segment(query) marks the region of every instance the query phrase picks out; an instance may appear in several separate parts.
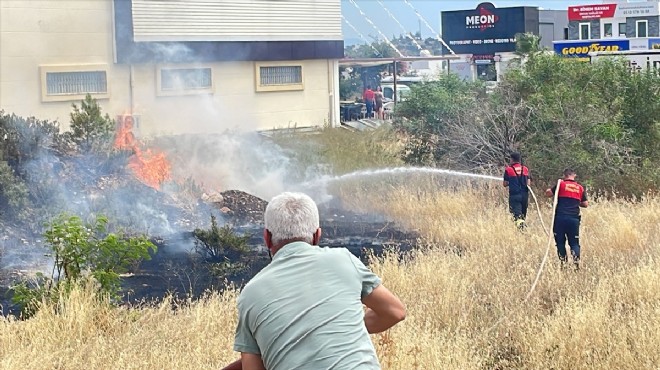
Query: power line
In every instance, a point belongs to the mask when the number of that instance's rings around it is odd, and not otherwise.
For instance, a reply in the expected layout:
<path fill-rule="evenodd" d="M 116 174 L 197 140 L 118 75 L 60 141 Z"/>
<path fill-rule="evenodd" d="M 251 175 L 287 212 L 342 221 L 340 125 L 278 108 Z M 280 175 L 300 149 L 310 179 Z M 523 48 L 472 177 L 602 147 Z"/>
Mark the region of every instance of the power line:
<path fill-rule="evenodd" d="M 436 38 L 449 50 L 452 55 L 455 55 L 455 53 L 445 42 L 442 38 L 429 24 L 425 19 L 411 3 L 407 0 L 403 0 L 416 14 L 418 18 L 422 21 L 431 32 L 436 35 Z"/>
<path fill-rule="evenodd" d="M 403 26 L 399 21 L 389 10 L 382 2 L 381 0 L 377 0 L 378 3 L 399 26 L 405 35 L 412 40 L 412 41 L 420 51 L 424 49 L 423 48 L 417 41 Z M 421 32 L 420 35 L 421 37 Z"/>
<path fill-rule="evenodd" d="M 341 16 L 342 18 L 348 26 L 352 28 L 354 32 L 355 32 L 375 51 L 377 56 L 382 56 L 382 54 L 378 49 L 374 47 L 372 43 L 370 43 L 368 39 L 353 25 L 342 15 Z"/>
<path fill-rule="evenodd" d="M 399 54 L 399 56 L 404 57 L 404 56 L 388 38 L 388 37 L 383 34 L 380 30 L 369 18 L 361 9 L 354 0 L 349 0 L 350 3 L 353 4 L 360 13 L 371 26 L 384 38 L 385 42 Z"/>

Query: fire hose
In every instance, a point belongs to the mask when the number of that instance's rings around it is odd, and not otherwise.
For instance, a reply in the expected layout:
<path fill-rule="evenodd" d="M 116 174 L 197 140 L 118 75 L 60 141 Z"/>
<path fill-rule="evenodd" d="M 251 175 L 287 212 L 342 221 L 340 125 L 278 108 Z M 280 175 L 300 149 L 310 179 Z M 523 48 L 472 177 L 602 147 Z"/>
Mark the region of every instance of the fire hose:
<path fill-rule="evenodd" d="M 521 305 L 527 302 L 527 301 L 531 296 L 535 289 L 539 280 L 545 265 L 547 261 L 550 249 L 554 241 L 553 235 L 550 231 L 554 229 L 555 214 L 558 200 L 558 191 L 555 192 L 553 199 L 551 226 L 549 231 L 546 227 L 542 217 L 540 207 L 538 202 L 536 196 L 529 185 L 527 187 L 532 195 L 535 203 L 538 215 L 545 233 L 548 237 L 548 241 L 544 256 L 537 271 L 535 279 L 525 297 L 521 303 Z M 490 332 L 511 315 L 513 311 L 508 314 L 504 315 L 489 328 L 486 333 Z M 562 180 L 560 178 L 557 182 L 557 190 L 558 190 Z"/>

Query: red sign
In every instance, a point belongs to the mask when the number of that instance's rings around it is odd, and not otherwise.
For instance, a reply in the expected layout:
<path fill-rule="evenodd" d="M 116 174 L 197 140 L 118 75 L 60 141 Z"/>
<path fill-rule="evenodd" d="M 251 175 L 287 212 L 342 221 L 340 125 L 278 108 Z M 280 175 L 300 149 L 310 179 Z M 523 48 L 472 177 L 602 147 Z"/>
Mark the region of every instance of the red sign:
<path fill-rule="evenodd" d="M 597 4 L 595 5 L 572 6 L 568 8 L 568 15 L 569 21 L 584 20 L 588 20 L 604 18 L 613 18 L 615 13 L 617 4 Z"/>

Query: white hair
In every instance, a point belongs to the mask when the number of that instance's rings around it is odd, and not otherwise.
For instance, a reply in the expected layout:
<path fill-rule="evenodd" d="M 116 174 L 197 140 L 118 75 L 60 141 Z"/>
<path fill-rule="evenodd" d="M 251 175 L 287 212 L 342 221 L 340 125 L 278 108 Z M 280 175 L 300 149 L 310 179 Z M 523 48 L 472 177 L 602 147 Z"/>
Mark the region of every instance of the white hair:
<path fill-rule="evenodd" d="M 315 202 L 307 195 L 302 193 L 289 192 L 285 192 L 274 197 L 267 205 L 264 216 L 265 228 L 271 233 L 273 243 L 278 244 L 280 241 L 292 239 L 300 239 L 311 244 L 313 241 L 313 235 L 320 226 L 318 209 Z"/>

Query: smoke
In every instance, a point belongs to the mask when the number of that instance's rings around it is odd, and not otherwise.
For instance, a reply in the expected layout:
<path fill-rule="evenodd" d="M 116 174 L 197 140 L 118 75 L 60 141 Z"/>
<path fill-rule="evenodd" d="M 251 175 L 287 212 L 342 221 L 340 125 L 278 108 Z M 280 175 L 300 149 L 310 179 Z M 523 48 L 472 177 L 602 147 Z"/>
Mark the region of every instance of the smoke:
<path fill-rule="evenodd" d="M 173 175 L 178 178 L 184 178 L 191 177 L 206 190 L 220 192 L 228 190 L 241 190 L 267 200 L 286 189 L 291 185 L 288 181 L 291 163 L 288 157 L 277 147 L 257 133 L 247 132 L 228 131 L 224 134 L 204 135 L 188 135 L 165 136 L 155 139 L 154 143 L 162 148 L 167 148 L 168 157 L 172 159 Z"/>
<path fill-rule="evenodd" d="M 95 215 L 106 214 L 115 228 L 162 238 L 175 238 L 198 227 L 203 228 L 210 226 L 210 214 L 218 211 L 203 202 L 182 185 L 189 178 L 207 191 L 241 190 L 267 200 L 283 191 L 296 189 L 297 182 L 291 174 L 293 164 L 281 149 L 255 132 L 257 109 L 240 109 L 255 104 L 253 76 L 244 71 L 253 71 L 252 62 L 204 63 L 197 52 L 179 43 L 155 43 L 148 46 L 151 62 L 115 67 L 131 69 L 131 90 L 123 90 L 132 102 L 120 111 L 132 111 L 139 123 L 134 129 L 144 148 L 164 152 L 171 167 L 172 180 L 155 189 L 139 182 L 127 165 L 129 151 L 111 156 L 55 153 L 53 143 L 39 143 L 41 150 L 20 165 L 21 174 L 30 188 L 34 214 L 27 230 L 0 230 L 0 275 L 8 270 L 26 269 L 48 273 L 52 263 L 41 241 L 45 222 L 62 212 L 78 215 L 85 220 Z M 160 74 L 158 66 L 195 69 L 212 67 L 212 92 L 187 95 L 153 94 Z M 180 90 L 200 82 L 188 80 L 208 78 L 202 72 L 175 74 L 168 87 L 173 90 Z M 226 86 L 237 86 L 234 82 L 225 85 L 224 79 L 240 79 L 249 82 L 237 91 L 228 91 Z M 114 117 L 121 112 L 104 101 L 100 101 L 104 111 Z M 148 121 L 148 117 L 164 117 L 163 121 Z M 189 242 L 173 248 L 190 249 Z"/>

